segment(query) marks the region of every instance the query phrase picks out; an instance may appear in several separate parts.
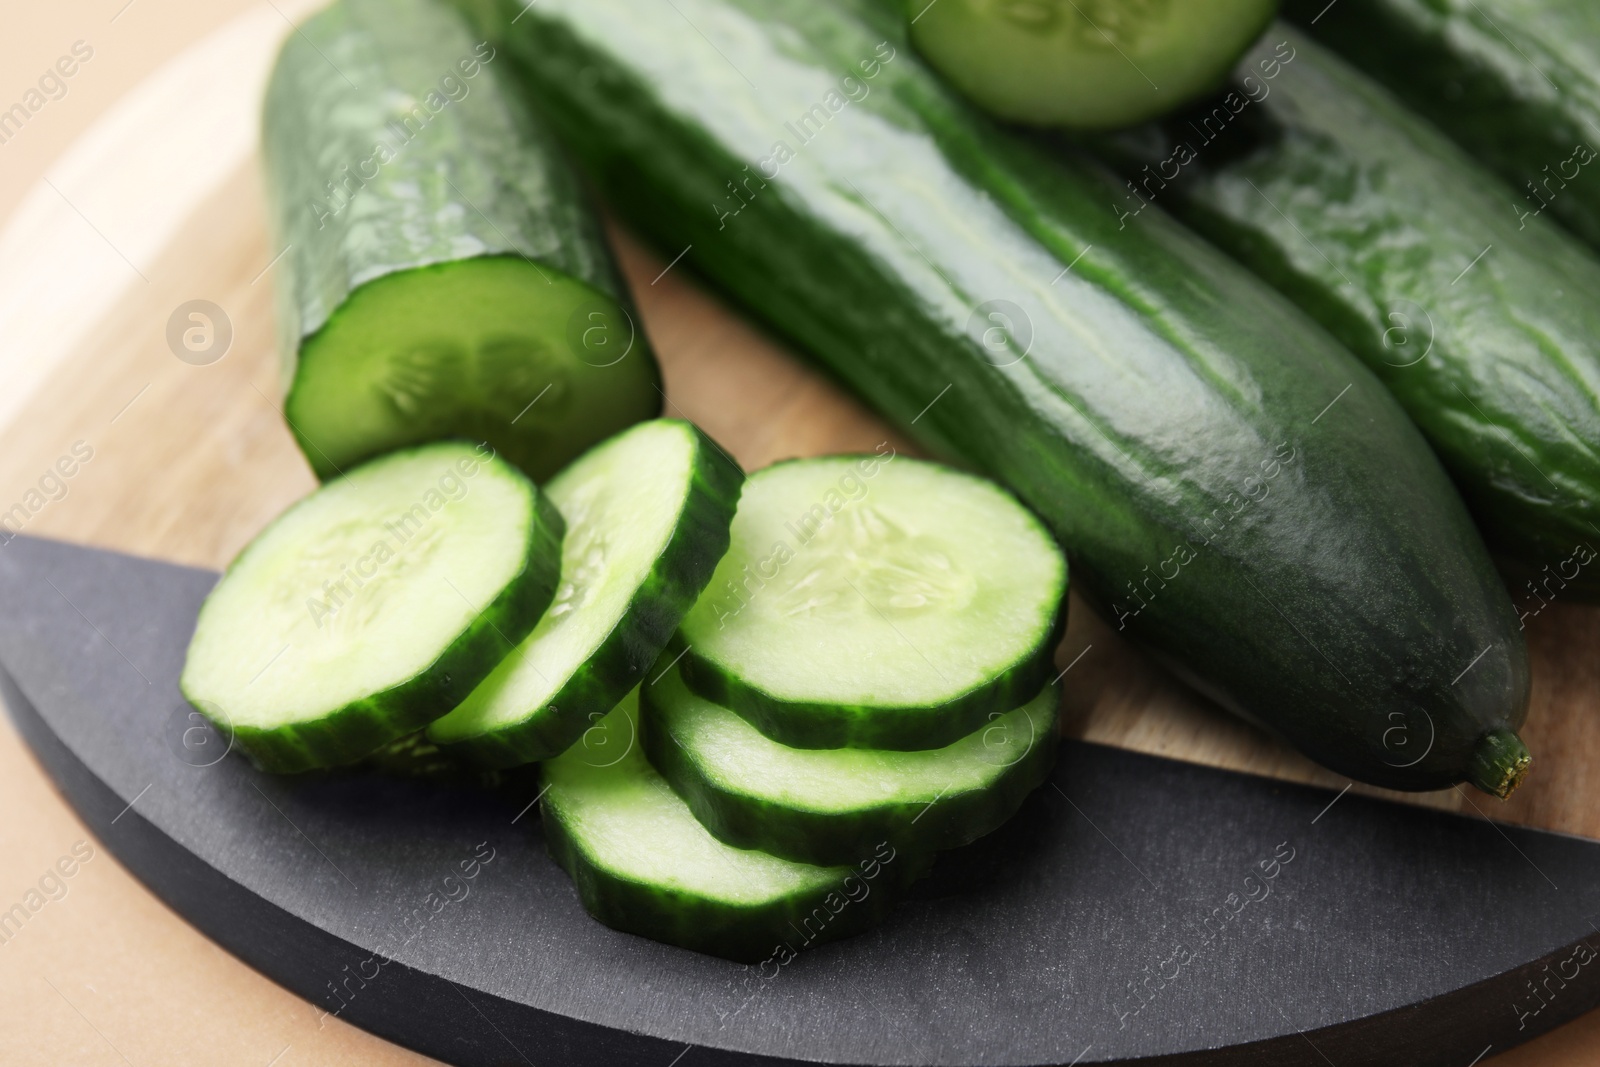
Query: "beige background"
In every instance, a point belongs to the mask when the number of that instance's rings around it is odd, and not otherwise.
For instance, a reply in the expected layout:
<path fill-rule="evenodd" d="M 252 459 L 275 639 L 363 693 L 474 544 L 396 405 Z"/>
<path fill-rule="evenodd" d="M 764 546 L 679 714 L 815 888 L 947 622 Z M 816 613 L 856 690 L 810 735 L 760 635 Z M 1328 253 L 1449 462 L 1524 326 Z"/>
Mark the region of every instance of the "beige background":
<path fill-rule="evenodd" d="M 134 338 L 199 283 L 182 263 L 140 261 L 149 286 L 134 290 L 75 357 L 74 373 L 49 382 L 0 436 L 0 488 L 26 484 L 73 437 L 61 412 L 92 413 L 99 427 L 102 459 L 67 500 L 41 516 L 37 531 L 218 566 L 277 508 L 311 484 L 268 408 L 246 392 L 248 384 L 271 391 L 265 287 L 248 284 L 273 253 L 262 245 L 254 174 L 241 171 L 198 214 L 177 246 L 203 252 L 242 334 L 251 334 L 252 348 L 218 365 L 203 397 L 165 354 Z M 47 905 L 0 952 L 0 1064 L 397 1064 L 429 1062 L 334 1021 L 319 1029 L 316 1010 L 258 976 L 194 931 L 126 874 L 62 803 L 6 722 L 0 729 L 0 909 L 21 898 L 64 856 L 95 850 L 66 883 L 66 896 Z M 0 149 L 0 221 L 7 219 L 65 149 L 125 93 L 170 58 L 259 2 L 255 0 L 100 0 L 13 9 L 0 40 L 0 111 L 16 101 L 78 40 L 95 53 L 68 81 L 65 97 L 51 101 Z M 1078 675 L 1099 688 L 1079 711 L 1085 735 L 1153 750 L 1212 750 L 1212 760 L 1327 783 L 1315 770 L 1240 727 L 1191 714 L 1176 699 L 1158 715 L 1134 715 L 1161 683 L 1097 686 L 1135 676 L 1109 636 L 1075 626 L 1077 643 L 1097 645 Z M 749 466 L 776 459 L 773 449 L 825 447 L 873 431 L 866 419 L 770 353 L 759 374 L 736 386 L 742 399 L 768 386 L 789 405 L 780 418 L 743 419 L 731 408 L 691 410 Z M 666 359 L 669 394 L 692 397 L 710 376 L 726 384 L 746 371 L 744 364 L 710 364 L 707 351 L 770 351 L 675 277 L 641 295 L 653 337 Z M 1599 1012 L 1499 1060 L 1506 1065 L 1600 1063 Z M 235 453 L 201 458 L 160 440 L 160 422 L 180 407 L 225 398 L 199 415 L 239 421 L 220 427 Z M 187 483 L 208 484 L 239 470 L 259 471 L 264 489 L 251 507 L 217 506 L 179 537 L 171 530 L 190 519 Z M 1532 795 L 1514 818 L 1593 831 L 1593 813 L 1563 812 L 1549 795 L 1535 808 Z M 151 367 L 151 393 L 122 420 L 120 407 L 138 386 L 141 366 Z M 630 251 L 629 269 L 641 288 L 664 266 Z M 0 330 L 0 365 L 29 356 Z M 1595 616 L 1571 612 L 1561 619 L 1592 634 Z M 208 148 L 202 141 L 185 147 L 199 165 Z M 0 263 L 2 279 L 27 264 Z M 1128 706 L 1120 716 L 1104 710 L 1119 701 Z"/>

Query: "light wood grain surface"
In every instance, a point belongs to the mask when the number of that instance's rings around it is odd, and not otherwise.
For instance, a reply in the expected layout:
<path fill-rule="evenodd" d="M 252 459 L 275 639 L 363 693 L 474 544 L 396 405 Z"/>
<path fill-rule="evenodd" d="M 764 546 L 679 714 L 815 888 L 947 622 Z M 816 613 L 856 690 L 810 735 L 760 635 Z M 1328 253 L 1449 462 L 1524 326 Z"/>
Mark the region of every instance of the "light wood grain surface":
<path fill-rule="evenodd" d="M 28 511 L 24 531 L 218 568 L 272 517 L 315 485 L 281 420 L 270 312 L 274 249 L 267 244 L 252 139 L 218 138 L 194 166 L 163 154 L 186 137 L 254 113 L 265 58 L 294 4 L 249 7 L 169 67 L 145 82 L 135 106 L 114 107 L 21 201 L 0 236 L 0 511 L 22 502 Z M 97 847 L 95 857 L 19 937 L 0 947 L 0 1063 L 401 1064 L 422 1059 L 334 1021 L 319 1028 L 315 1011 L 217 949 L 166 909 Z M 663 360 L 670 411 L 698 421 L 749 469 L 790 456 L 908 444 L 863 407 L 705 292 L 682 268 L 672 270 L 621 232 L 615 235 L 652 341 Z M 1347 784 L 1259 732 L 1204 705 L 1077 605 L 1058 662 L 1067 668 L 1068 733 L 1133 749 L 1342 789 Z M 1532 622 L 1535 704 L 1525 736 L 1538 761 L 1527 786 L 1507 805 L 1458 790 L 1404 800 L 1600 838 L 1600 611 L 1556 603 Z M 0 906 L 7 907 L 86 834 L 7 727 L 0 734 Z M 235 337 L 225 358 L 204 367 L 179 361 L 166 344 L 166 320 L 178 305 L 198 297 L 224 308 Z M 1599 1013 L 1506 1056 L 1503 1063 L 1600 1063 Z M 93 457 L 60 482 L 47 473 L 76 446 Z M 80 270 L 64 248 L 94 260 Z"/>

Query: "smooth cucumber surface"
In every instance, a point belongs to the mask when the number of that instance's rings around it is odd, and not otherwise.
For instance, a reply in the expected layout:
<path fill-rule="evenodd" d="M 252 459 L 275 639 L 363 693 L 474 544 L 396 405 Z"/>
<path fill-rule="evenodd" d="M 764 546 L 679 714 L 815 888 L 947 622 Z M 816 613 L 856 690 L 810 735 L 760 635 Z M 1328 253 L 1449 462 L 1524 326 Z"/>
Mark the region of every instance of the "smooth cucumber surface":
<path fill-rule="evenodd" d="M 1051 656 L 1064 627 L 1067 566 L 1060 550 L 1037 518 L 994 482 L 929 462 L 890 453 L 784 461 L 751 474 L 732 524 L 728 546 L 706 591 L 682 620 L 674 656 L 689 687 L 743 716 L 779 743 L 809 748 L 863 747 L 905 750 L 940 748 L 972 733 L 994 713 L 1009 711 L 1031 698 L 1054 672 Z"/>
<path fill-rule="evenodd" d="M 729 845 L 763 850 L 793 860 L 819 864 L 850 863 L 885 840 L 904 852 L 925 854 L 966 844 L 1000 827 L 1047 776 L 1055 761 L 1059 688 L 1047 684 L 1036 697 L 1016 709 L 992 715 L 977 731 L 943 748 L 908 753 L 858 748 L 815 750 L 789 748 L 767 738 L 737 714 L 691 692 L 675 667 L 640 687 L 644 743 L 648 757 L 706 828 Z"/>
<path fill-rule="evenodd" d="M 1180 115 L 1105 142 L 1106 151 L 1133 185 L 1122 202 L 1130 226 L 1140 225 L 1143 202 L 1162 204 L 1277 287 L 1348 345 L 1386 384 L 1425 434 L 1457 483 L 1488 541 L 1526 573 L 1513 586 L 1530 603 L 1600 594 L 1600 404 L 1600 263 L 1587 248 L 1545 217 L 1519 221 L 1505 208 L 1512 191 L 1373 81 L 1297 31 L 1281 23 L 1241 63 L 1235 88 Z"/>
<path fill-rule="evenodd" d="M 566 520 L 559 589 L 552 605 L 526 639 L 455 709 L 429 726 L 428 739 L 467 759 L 489 766 L 510 766 L 548 758 L 564 751 L 636 686 L 706 585 L 725 550 L 744 474 L 702 431 L 684 420 L 661 419 L 642 423 L 591 449 L 547 484 L 544 491 Z"/>
<path fill-rule="evenodd" d="M 901 854 L 885 841 L 845 865 L 825 867 L 784 860 L 760 851 L 732 848 L 711 835 L 648 762 L 638 742 L 638 695 L 633 691 L 582 740 L 544 766 L 543 822 L 550 855 L 568 872 L 587 911 L 608 926 L 689 949 L 750 963 L 793 955 L 803 948 L 864 930 L 881 917 L 897 891 L 925 870 L 927 860 Z"/>
<path fill-rule="evenodd" d="M 1467 779 L 1502 794 L 1521 776 L 1522 753 L 1511 732 L 1525 716 L 1529 667 L 1515 612 L 1467 512 L 1434 455 L 1379 380 L 1289 302 L 1153 208 L 1138 227 L 1118 223 L 1122 184 L 1094 166 L 1048 158 L 975 114 L 909 52 L 899 10 L 850 0 L 545 0 L 525 10 L 506 2 L 486 24 L 505 41 L 544 111 L 623 215 L 683 260 L 788 336 L 934 453 L 959 458 L 1007 485 L 1044 518 L 1069 555 L 1075 585 L 1116 629 L 1143 642 L 1225 704 L 1271 726 L 1317 760 L 1354 778 L 1401 789 L 1434 789 Z"/>
<path fill-rule="evenodd" d="M 287 37 L 267 90 L 263 129 L 269 213 L 281 258 L 273 268 L 278 295 L 286 418 L 315 472 L 324 480 L 374 454 L 428 440 L 459 436 L 483 441 L 541 481 L 596 441 L 660 410 L 659 374 L 596 220 L 563 154 L 507 82 L 507 60 L 448 7 L 429 0 L 338 0 Z"/>
<path fill-rule="evenodd" d="M 913 42 L 932 65 L 988 112 L 1004 119 L 1085 130 L 1117 128 L 1154 118 L 1217 86 L 1276 12 L 1276 0 L 903 0 Z"/>
<path fill-rule="evenodd" d="M 237 557 L 202 606 L 179 683 L 184 695 L 263 770 L 289 772 L 350 763 L 421 727 L 464 698 L 535 624 L 556 592 L 563 525 L 559 512 L 524 475 L 480 446 L 446 442 L 393 453 L 336 478 L 296 504 L 260 533 Z"/>
<path fill-rule="evenodd" d="M 1443 128 L 1479 162 L 1499 172 L 1515 189 L 1496 210 L 1514 218 L 1543 212 L 1557 218 L 1592 245 L 1600 248 L 1600 6 L 1589 0 L 1338 0 L 1287 0 L 1285 13 L 1398 94 L 1406 104 Z"/>

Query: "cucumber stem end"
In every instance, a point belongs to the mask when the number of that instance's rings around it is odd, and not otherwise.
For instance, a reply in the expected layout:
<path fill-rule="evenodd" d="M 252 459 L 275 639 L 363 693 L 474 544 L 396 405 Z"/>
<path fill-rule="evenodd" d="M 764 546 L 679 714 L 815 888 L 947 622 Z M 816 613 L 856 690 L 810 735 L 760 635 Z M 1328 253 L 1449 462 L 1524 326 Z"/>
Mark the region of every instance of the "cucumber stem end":
<path fill-rule="evenodd" d="M 1510 728 L 1497 728 L 1483 735 L 1479 740 L 1473 752 L 1470 780 L 1477 788 L 1502 800 L 1508 799 L 1524 779 L 1531 765 L 1532 757 L 1520 737 Z"/>

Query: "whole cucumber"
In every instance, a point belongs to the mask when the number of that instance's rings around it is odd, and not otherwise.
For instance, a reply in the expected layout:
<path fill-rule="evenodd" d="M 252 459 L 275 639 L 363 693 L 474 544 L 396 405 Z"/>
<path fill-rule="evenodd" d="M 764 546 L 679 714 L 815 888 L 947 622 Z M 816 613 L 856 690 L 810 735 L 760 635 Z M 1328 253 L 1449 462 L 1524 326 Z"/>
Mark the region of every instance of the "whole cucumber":
<path fill-rule="evenodd" d="M 1522 778 L 1529 756 L 1514 732 L 1525 711 L 1529 669 L 1514 611 L 1471 521 L 1438 461 L 1381 383 L 1302 313 L 1235 264 L 1153 210 L 1147 225 L 1122 227 L 1107 205 L 1121 185 L 1090 164 L 1061 165 L 977 115 L 914 57 L 895 7 L 850 0 L 508 0 L 486 12 L 552 122 L 626 217 L 793 339 L 932 451 L 959 458 L 1005 482 L 1046 519 L 1068 550 L 1077 587 L 1121 630 L 1148 645 L 1229 706 L 1271 726 L 1318 760 L 1357 779 L 1402 789 L 1436 789 L 1465 779 L 1503 796 Z"/>
<path fill-rule="evenodd" d="M 1600 7 L 1591 0 L 1337 0 L 1286 0 L 1285 13 L 1398 94 L 1411 107 L 1439 125 L 1481 163 L 1499 172 L 1516 189 L 1496 209 L 1515 218 L 1548 211 L 1589 243 L 1600 248 Z"/>
<path fill-rule="evenodd" d="M 1295 30 L 1279 23 L 1240 64 L 1233 89 L 1152 126 L 1121 134 L 1099 145 L 1129 181 L 1117 208 L 1136 226 L 1147 202 L 1167 207 L 1282 291 L 1343 341 L 1385 382 L 1427 437 L 1456 481 L 1491 546 L 1507 557 L 1531 614 L 1550 599 L 1600 596 L 1600 340 L 1600 262 L 1582 244 L 1544 217 L 1519 221 L 1502 208 L 1512 194 L 1500 181 L 1374 82 Z"/>

